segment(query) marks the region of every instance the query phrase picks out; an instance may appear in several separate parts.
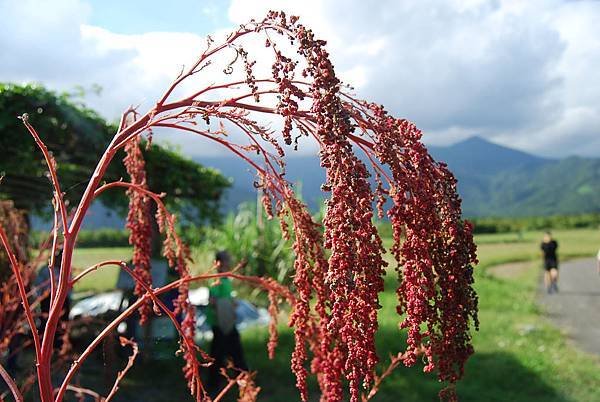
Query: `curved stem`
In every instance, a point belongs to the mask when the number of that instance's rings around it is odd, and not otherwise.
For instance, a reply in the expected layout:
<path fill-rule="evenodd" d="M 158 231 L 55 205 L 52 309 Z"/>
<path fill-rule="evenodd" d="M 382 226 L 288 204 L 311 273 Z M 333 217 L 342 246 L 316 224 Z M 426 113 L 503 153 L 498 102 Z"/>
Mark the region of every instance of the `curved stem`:
<path fill-rule="evenodd" d="M 82 364 L 107 335 L 117 328 L 118 325 L 130 315 L 140 306 L 146 301 L 148 295 L 144 295 L 137 300 L 132 304 L 108 325 L 103 329 L 97 337 L 93 340 L 79 357 L 73 363 L 66 375 L 60 388 L 59 389 L 54 402 L 63 402 L 64 394 L 67 389 L 72 378 L 80 368 Z"/>
<path fill-rule="evenodd" d="M 55 402 L 62 402 L 68 384 L 84 362 L 107 335 L 117 328 L 117 326 L 129 316 L 152 296 L 148 292 L 133 303 L 124 311 L 103 329 L 99 335 L 92 341 L 70 368 L 58 392 Z M 252 276 L 246 276 L 229 272 L 224 273 L 204 274 L 179 279 L 153 291 L 153 296 L 157 296 L 176 288 L 186 283 L 227 277 L 244 281 L 267 288 L 274 284 L 270 284 L 263 278 Z M 295 303 L 295 299 L 291 292 L 285 286 L 278 284 L 279 288 L 278 291 L 288 302 L 292 307 Z"/>
<path fill-rule="evenodd" d="M 226 41 L 220 45 L 212 49 L 207 49 L 198 59 L 187 72 L 176 79 L 166 91 L 158 102 L 156 107 L 161 107 L 178 85 L 184 80 L 190 76 L 194 74 L 194 70 L 213 55 L 223 49 L 231 45 L 236 39 L 253 31 L 254 30 L 243 29 L 245 30 L 240 29 L 228 37 Z"/>
<path fill-rule="evenodd" d="M 66 390 L 73 392 L 77 394 L 77 396 L 87 395 L 92 397 L 97 402 L 105 402 L 101 395 L 96 392 L 89 389 L 71 385 L 69 385 Z"/>
<path fill-rule="evenodd" d="M 111 265 L 122 266 L 123 261 L 119 260 L 108 260 L 96 264 L 88 268 L 83 271 L 70 281 L 70 285 L 71 287 L 84 276 L 94 271 L 95 271 L 101 267 Z"/>
<path fill-rule="evenodd" d="M 24 400 L 22 395 L 13 379 L 12 379 L 10 375 L 0 363 L 0 374 L 6 383 L 10 390 L 16 402 L 23 402 Z"/>
<path fill-rule="evenodd" d="M 56 202 L 57 202 L 64 230 L 67 230 L 67 215 L 66 208 L 57 175 L 56 168 L 56 163 L 54 159 L 51 155 L 47 147 L 40 138 L 37 132 L 29 122 L 26 114 L 22 116 L 22 121 L 34 139 L 37 145 L 40 149 L 44 157 L 49 170 L 52 184 L 54 188 Z"/>
<path fill-rule="evenodd" d="M 40 354 L 40 341 L 33 317 L 31 307 L 29 303 L 22 276 L 19 267 L 20 265 L 11 247 L 6 234 L 2 226 L 0 224 L 0 240 L 9 259 L 12 270 L 17 282 L 19 293 L 24 310 L 26 318 L 33 336 L 36 354 L 36 357 L 39 362 Z"/>
<path fill-rule="evenodd" d="M 123 347 L 127 345 L 131 346 L 132 350 L 132 355 L 129 356 L 127 363 L 124 369 L 119 372 L 116 379 L 114 384 L 110 392 L 104 400 L 104 402 L 109 402 L 114 396 L 119 388 L 119 384 L 130 369 L 133 365 L 136 358 L 139 353 L 138 345 L 134 341 L 121 338 L 121 344 Z"/>

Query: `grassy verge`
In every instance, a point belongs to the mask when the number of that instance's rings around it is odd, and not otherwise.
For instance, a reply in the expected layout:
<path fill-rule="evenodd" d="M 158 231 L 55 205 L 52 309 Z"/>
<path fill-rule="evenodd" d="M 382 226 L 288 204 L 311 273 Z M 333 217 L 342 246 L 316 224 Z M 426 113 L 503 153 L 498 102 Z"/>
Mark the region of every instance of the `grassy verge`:
<path fill-rule="evenodd" d="M 476 242 L 478 246 L 479 270 L 484 270 L 488 267 L 505 263 L 524 261 L 541 261 L 540 245 L 542 238 L 542 232 L 529 231 L 520 233 L 488 234 L 476 236 Z M 594 255 L 600 246 L 600 231 L 591 229 L 582 229 L 578 230 L 554 230 L 553 235 L 559 243 L 558 255 L 560 260 Z"/>
<path fill-rule="evenodd" d="M 539 275 L 539 251 L 540 232 L 526 232 L 519 240 L 516 234 L 478 236 L 480 264 L 476 280 L 476 286 L 480 299 L 481 330 L 474 334 L 475 355 L 468 361 L 464 379 L 457 387 L 462 401 L 587 401 L 600 400 L 600 366 L 597 360 L 585 355 L 566 342 L 565 337 L 543 316 L 535 300 Z M 283 328 L 279 354 L 275 362 L 268 362 L 265 357 L 264 346 L 266 335 L 263 331 L 244 333 L 244 340 L 248 353 L 255 358 L 252 365 L 259 371 L 258 379 L 263 387 L 263 397 L 268 401 L 298 400 L 293 388 L 294 380 L 286 365 L 292 345 L 292 339 L 288 329 Z M 433 376 L 422 373 L 422 365 L 411 368 L 400 368 L 387 380 L 374 401 L 435 401 L 441 386 Z M 404 337 L 396 328 L 394 285 L 393 274 L 386 277 L 386 292 L 381 296 L 383 308 L 380 314 L 381 331 L 378 338 L 378 349 L 381 357 L 402 348 Z M 556 231 L 562 258 L 568 258 L 594 255 L 600 242 L 600 233 L 589 230 Z M 514 261 L 531 261 L 531 265 L 517 276 L 509 279 L 498 279 L 483 273 L 483 268 Z"/>
<path fill-rule="evenodd" d="M 600 367 L 598 360 L 585 355 L 565 341 L 565 337 L 544 317 L 535 300 L 539 277 L 539 250 L 540 232 L 527 232 L 522 234 L 478 235 L 480 265 L 476 277 L 476 286 L 480 299 L 481 330 L 473 335 L 476 354 L 468 361 L 464 379 L 457 387 L 462 401 L 600 401 Z M 257 381 L 262 388 L 260 401 L 298 401 L 298 396 L 294 386 L 295 381 L 289 369 L 289 359 L 293 343 L 292 331 L 282 325 L 280 329 L 280 344 L 275 360 L 268 361 L 265 347 L 267 336 L 266 330 L 260 329 L 244 332 L 242 337 L 248 362 L 258 372 Z M 410 368 L 400 368 L 387 379 L 374 401 L 435 401 L 441 386 L 432 375 L 422 374 L 422 365 Z M 398 320 L 395 313 L 394 274 L 386 276 L 386 291 L 381 295 L 380 332 L 377 341 L 379 354 L 383 357 L 402 349 L 405 337 L 397 329 Z M 560 246 L 559 251 L 562 259 L 594 255 L 600 243 L 600 233 L 590 230 L 555 231 Z M 124 396 L 143 388 L 148 376 L 178 384 L 178 363 L 169 363 L 169 370 L 156 366 L 161 375 L 154 375 L 153 365 L 145 364 L 133 372 L 124 389 Z M 531 265 L 514 277 L 501 279 L 485 274 L 486 267 L 514 261 L 531 261 Z M 91 259 L 101 256 L 115 258 L 116 250 L 103 251 L 81 250 L 75 261 L 86 261 L 86 265 L 92 265 Z M 318 400 L 315 386 L 312 382 L 311 400 Z M 90 280 L 89 286 L 99 285 L 100 281 Z"/>
<path fill-rule="evenodd" d="M 76 249 L 73 259 L 73 266 L 76 273 L 102 261 L 112 259 L 127 261 L 131 259 L 132 252 L 130 247 L 117 247 L 113 248 L 80 248 Z M 87 275 L 77 282 L 75 288 L 75 292 L 88 292 L 86 291 L 101 292 L 111 290 L 115 288 L 120 268 L 112 266 L 106 266 Z"/>

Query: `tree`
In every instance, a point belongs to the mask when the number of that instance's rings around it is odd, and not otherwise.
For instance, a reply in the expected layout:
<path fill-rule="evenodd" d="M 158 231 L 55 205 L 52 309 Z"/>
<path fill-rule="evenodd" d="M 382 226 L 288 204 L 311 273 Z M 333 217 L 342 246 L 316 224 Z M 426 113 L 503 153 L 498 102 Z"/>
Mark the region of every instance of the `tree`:
<path fill-rule="evenodd" d="M 75 103 L 68 94 L 57 94 L 38 85 L 21 85 L 0 83 L 0 146 L 3 156 L 0 162 L 0 171 L 5 174 L 0 190 L 0 197 L 13 200 L 17 208 L 34 213 L 47 215 L 52 186 L 46 175 L 49 169 L 42 163 L 37 163 L 38 154 L 33 140 L 16 118 L 25 111 L 29 113 L 31 121 L 39 129 L 40 137 L 54 156 L 58 165 L 58 174 L 64 186 L 65 198 L 68 203 L 73 204 L 80 199 L 85 189 L 85 184 L 98 159 L 117 130 L 116 124 L 109 124 L 96 113 L 80 104 Z M 153 144 L 145 144 L 142 148 L 148 172 L 148 185 L 153 192 L 167 192 L 166 204 L 171 208 L 184 216 L 184 221 L 198 223 L 204 220 L 215 221 L 219 215 L 219 201 L 225 189 L 230 185 L 229 181 L 217 172 L 185 158 L 175 152 Z M 127 198 L 121 193 L 111 193 L 102 197 L 102 203 L 122 213 L 127 209 Z M 122 164 L 112 164 L 106 174 L 106 180 L 117 180 L 128 175 Z M 122 150 L 116 157 L 121 159 L 125 156 Z"/>
<path fill-rule="evenodd" d="M 200 378 L 200 367 L 212 363 L 193 341 L 195 313 L 187 295 L 189 283 L 228 276 L 255 284 L 267 291 L 273 320 L 267 347 L 272 358 L 277 344 L 276 323 L 279 299 L 284 299 L 291 305 L 290 324 L 294 329 L 295 345 L 290 364 L 303 402 L 308 400 L 307 379 L 310 370 L 316 377 L 324 402 L 370 400 L 382 381 L 398 364 L 414 365 L 421 356 L 427 372 L 436 371 L 439 380 L 449 385 L 441 393 L 442 398 L 456 400 L 454 384 L 462 377 L 465 363 L 473 351 L 470 328 L 477 325 L 477 296 L 473 288 L 473 265 L 477 262 L 471 224 L 462 220 L 456 181 L 444 164 L 434 161 L 421 141 L 421 131 L 408 121 L 390 116 L 381 105 L 361 101 L 345 91 L 325 50 L 325 42 L 316 38 L 311 30 L 281 12 L 270 12 L 265 19 L 242 25 L 218 44 L 209 37 L 206 49 L 191 67 L 184 69 L 149 112 L 141 114 L 131 109 L 124 113 L 117 131 L 98 163 L 72 216 L 68 214 L 52 158 L 26 115 L 21 117 L 30 134 L 36 139 L 48 165 L 54 189 L 56 228 L 54 237 L 63 240 L 59 280 L 42 338 L 33 331 L 39 392 L 42 402 L 62 402 L 71 382 L 89 355 L 118 324 L 139 309 L 143 320 L 156 311 L 168 316 L 180 335 L 180 355 L 185 359 L 184 376 L 196 401 L 211 401 Z M 148 190 L 140 135 L 157 127 L 175 129 L 214 142 L 248 163 L 257 172 L 256 186 L 262 189 L 262 203 L 268 216 L 279 219 L 284 237 L 291 239 L 295 257 L 292 287 L 284 286 L 272 278 L 247 276 L 240 272 L 209 273 L 193 276 L 187 268 L 188 252 L 175 229 L 173 216 L 169 213 L 160 195 Z M 104 329 L 72 364 L 58 389 L 54 388 L 52 374 L 52 346 L 60 311 L 69 290 L 82 276 L 108 265 L 116 265 L 134 277 L 138 299 Z M 76 238 L 91 202 L 102 193 L 125 189 L 130 198 L 128 222 L 134 246 L 133 269 L 121 260 L 102 261 L 69 281 Z M 378 374 L 375 336 L 378 330 L 379 297 L 387 264 L 383 258 L 384 247 L 372 217 L 389 215 L 393 234 L 392 254 L 396 260 L 399 327 L 407 331 L 406 349 L 393 356 L 387 369 Z M 305 136 L 317 142 L 326 178 L 323 188 L 329 195 L 321 228 L 285 179 L 285 158 Z M 149 267 L 150 250 L 147 242 L 151 215 L 150 204 L 156 204 L 158 224 L 164 236 L 163 254 L 180 278 L 160 288 L 152 288 Z M 222 400 L 224 393 L 236 384 L 240 387 L 240 400 L 255 400 L 258 392 L 249 373 L 239 371 L 233 376 L 227 373 L 229 384 L 213 401 Z M 126 150 L 125 164 L 130 181 L 105 182 L 105 173 L 119 151 Z M 244 45 L 265 43 L 266 51 L 259 60 L 270 63 L 270 69 L 258 69 Z M 180 292 L 174 309 L 167 308 L 158 296 L 176 288 Z M 11 259 L 14 276 L 20 277 L 20 270 L 1 227 L 0 237 Z M 25 289 L 19 289 L 27 317 L 32 322 Z M 22 400 L 15 382 L 3 375 L 17 400 Z M 201 87 L 193 79 L 206 74 L 211 84 Z M 236 129 L 245 140 L 227 135 Z M 369 182 L 370 174 L 376 177 L 374 189 Z M 124 375 L 119 375 L 108 400 Z M 364 152 L 367 164 L 356 155 Z M 296 54 L 287 57 L 290 45 Z M 392 205 L 385 210 L 388 197 Z"/>

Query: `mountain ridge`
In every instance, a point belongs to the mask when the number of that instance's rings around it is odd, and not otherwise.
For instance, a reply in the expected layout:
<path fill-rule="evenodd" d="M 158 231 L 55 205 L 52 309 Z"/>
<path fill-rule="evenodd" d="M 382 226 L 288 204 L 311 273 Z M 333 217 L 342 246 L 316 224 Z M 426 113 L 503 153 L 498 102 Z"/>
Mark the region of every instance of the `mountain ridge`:
<path fill-rule="evenodd" d="M 600 212 L 600 158 L 588 158 L 573 156 L 557 159 L 543 157 L 494 143 L 480 137 L 472 137 L 448 146 L 427 146 L 435 160 L 445 162 L 458 180 L 458 189 L 463 201 L 463 214 L 467 217 L 499 216 L 508 217 L 536 216 Z M 223 212 L 235 211 L 240 202 L 256 201 L 256 190 L 253 184 L 255 178 L 254 173 L 244 161 L 229 155 L 192 158 L 205 166 L 215 168 L 233 179 L 233 185 L 227 192 L 223 204 Z M 318 155 L 310 156 L 292 156 L 287 159 L 286 178 L 296 186 L 311 209 L 315 210 L 328 194 L 321 191 L 321 185 L 325 179 L 325 173 L 319 165 Z M 123 219 L 99 205 L 92 208 L 86 228 L 122 226 Z"/>
<path fill-rule="evenodd" d="M 511 216 L 573 214 L 588 212 L 600 212 L 600 198 L 594 194 L 600 194 L 600 173 L 600 159 L 593 158 L 571 157 L 556 159 L 539 156 L 494 143 L 477 136 L 446 146 L 427 146 L 435 160 L 445 162 L 457 178 L 459 191 L 463 202 L 464 215 L 469 217 L 490 216 Z M 301 182 L 303 197 L 312 209 L 316 208 L 319 201 L 327 196 L 319 187 L 326 177 L 316 156 L 294 156 L 287 159 L 286 178 L 293 183 Z M 234 184 L 230 192 L 235 197 L 226 201 L 226 210 L 231 210 L 241 200 L 255 200 L 255 191 L 252 185 L 252 174 L 241 175 L 239 171 L 247 171 L 242 161 L 235 162 L 229 157 L 205 157 L 194 159 L 200 163 L 217 168 L 225 175 L 234 178 Z"/>

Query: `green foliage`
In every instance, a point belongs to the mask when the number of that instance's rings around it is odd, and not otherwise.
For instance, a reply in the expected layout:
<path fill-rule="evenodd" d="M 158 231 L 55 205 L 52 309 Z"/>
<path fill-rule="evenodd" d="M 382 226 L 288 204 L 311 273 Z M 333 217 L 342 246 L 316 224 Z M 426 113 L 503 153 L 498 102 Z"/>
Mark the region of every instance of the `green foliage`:
<path fill-rule="evenodd" d="M 583 213 L 600 213 L 600 159 L 571 157 L 562 160 L 548 161 L 533 167 L 520 167 L 479 177 L 458 173 L 459 189 L 465 201 L 465 213 L 469 216 L 510 216 L 514 217 L 564 215 L 573 215 Z"/>
<path fill-rule="evenodd" d="M 481 235 L 476 237 L 481 264 L 476 269 L 476 284 L 481 304 L 480 312 L 481 330 L 473 334 L 476 352 L 467 364 L 464 378 L 457 387 L 461 401 L 584 402 L 600 400 L 599 376 L 600 372 L 597 360 L 583 354 L 558 329 L 551 325 L 535 302 L 539 284 L 539 243 L 541 236 L 540 231 L 523 233 L 521 242 L 506 242 L 507 238 L 518 238 L 518 233 Z M 289 361 L 294 342 L 293 333 L 283 320 L 279 327 L 279 344 L 274 360 L 269 359 L 264 350 L 269 337 L 266 328 L 250 329 L 242 333 L 244 350 L 257 374 L 257 382 L 262 388 L 261 401 L 297 401 L 294 376 L 289 369 Z M 415 366 L 408 368 L 401 366 L 384 381 L 380 392 L 372 401 L 396 401 L 401 394 L 403 402 L 436 401 L 439 384 L 433 374 L 422 375 L 423 364 L 419 361 Z M 380 332 L 377 339 L 378 350 L 382 357 L 380 369 L 384 369 L 388 353 L 397 353 L 399 344 L 405 335 L 397 327 L 394 265 L 389 254 L 385 257 L 391 263 L 381 298 L 382 309 L 379 314 Z M 152 361 L 133 372 L 124 391 L 133 398 L 146 390 L 149 378 L 170 385 L 180 378 L 174 360 L 165 360 L 156 365 Z M 557 230 L 555 236 L 561 242 L 561 257 L 594 256 L 600 243 L 600 232 L 591 230 Z M 81 249 L 75 253 L 75 264 L 79 267 L 86 267 L 98 261 L 110 258 L 124 258 L 129 249 Z M 532 264 L 515 277 L 502 279 L 482 274 L 482 268 L 506 262 L 532 260 Z M 88 281 L 79 284 L 78 290 L 108 290 L 116 281 L 116 268 L 90 274 Z M 310 382 L 311 400 L 318 400 L 316 385 Z M 247 213 L 255 213 L 253 207 L 246 206 Z M 183 387 L 174 387 L 172 392 L 180 392 Z M 384 242 L 388 247 L 391 243 L 388 237 Z M 180 399 L 186 398 L 182 390 Z"/>
<path fill-rule="evenodd" d="M 116 247 L 129 247 L 128 237 L 129 239 L 129 234 L 127 230 L 123 229 L 101 228 L 103 229 L 85 230 L 81 230 L 77 238 L 77 248 Z M 41 240 L 47 238 L 48 232 L 38 231 L 31 232 L 31 242 L 34 247 L 39 246 Z"/>
<path fill-rule="evenodd" d="M 96 113 L 88 109 L 70 103 L 67 94 L 58 95 L 39 86 L 27 85 L 0 84 L 0 148 L 3 152 L 0 168 L 6 175 L 0 190 L 3 197 L 13 199 L 18 208 L 39 212 L 48 206 L 50 197 L 50 184 L 45 176 L 47 169 L 34 141 L 17 118 L 24 113 L 28 113 L 32 122 L 59 163 L 59 172 L 67 198 L 73 203 L 84 189 L 78 183 L 90 174 L 93 161 L 98 159 L 112 130 Z"/>
<path fill-rule="evenodd" d="M 562 159 L 551 159 L 543 158 L 491 143 L 481 138 L 474 137 L 448 147 L 428 147 L 437 160 L 445 161 L 458 179 L 458 187 L 463 203 L 463 213 L 469 217 L 477 216 L 481 217 L 496 216 L 500 217 L 566 215 L 600 212 L 600 158 L 569 157 Z"/>
<path fill-rule="evenodd" d="M 477 234 L 518 232 L 530 230 L 570 229 L 591 228 L 598 228 L 600 225 L 600 214 L 596 213 L 588 214 L 544 216 L 516 218 L 498 218 L 494 217 L 482 218 L 475 218 L 471 221 L 474 223 L 474 232 Z"/>
<path fill-rule="evenodd" d="M 246 275 L 270 276 L 285 284 L 290 282 L 290 274 L 293 268 L 294 255 L 291 249 L 291 242 L 283 240 L 280 225 L 276 219 L 267 220 L 261 207 L 257 215 L 256 204 L 241 204 L 236 214 L 229 214 L 221 226 L 214 228 L 207 228 L 204 233 L 204 239 L 201 248 L 205 253 L 214 253 L 220 250 L 227 250 L 233 257 L 236 262 L 246 261 L 247 263 L 243 270 Z M 260 214 L 262 215 L 260 224 L 259 219 Z"/>
<path fill-rule="evenodd" d="M 29 114 L 31 122 L 57 160 L 59 177 L 67 200 L 74 206 L 80 198 L 91 173 L 117 128 L 114 124 L 109 124 L 95 112 L 79 104 L 74 103 L 69 94 L 58 94 L 36 85 L 20 85 L 0 83 L 0 148 L 4 152 L 0 165 L 0 172 L 4 172 L 5 177 L 0 188 L 0 198 L 13 199 L 17 207 L 38 214 L 47 211 L 51 195 L 51 187 L 46 175 L 47 169 L 33 140 L 17 117 L 25 113 Z M 153 144 L 143 152 L 147 162 L 148 182 L 150 189 L 156 192 L 167 192 L 165 200 L 170 210 L 177 212 L 187 221 L 198 223 L 206 219 L 214 222 L 219 216 L 219 201 L 225 189 L 230 185 L 229 181 L 213 169 L 206 168 L 174 152 Z M 104 204 L 121 212 L 126 211 L 127 198 L 121 192 L 107 192 L 101 199 Z M 110 166 L 106 174 L 107 181 L 128 177 L 121 161 L 124 155 L 121 151 Z"/>
<path fill-rule="evenodd" d="M 468 218 L 474 225 L 474 233 L 479 234 L 522 233 L 526 231 L 534 231 L 578 229 L 596 229 L 600 227 L 600 213 L 589 213 L 585 214 L 519 217 L 496 217 Z M 387 221 L 377 221 L 377 227 L 382 237 L 392 237 L 391 224 Z"/>

